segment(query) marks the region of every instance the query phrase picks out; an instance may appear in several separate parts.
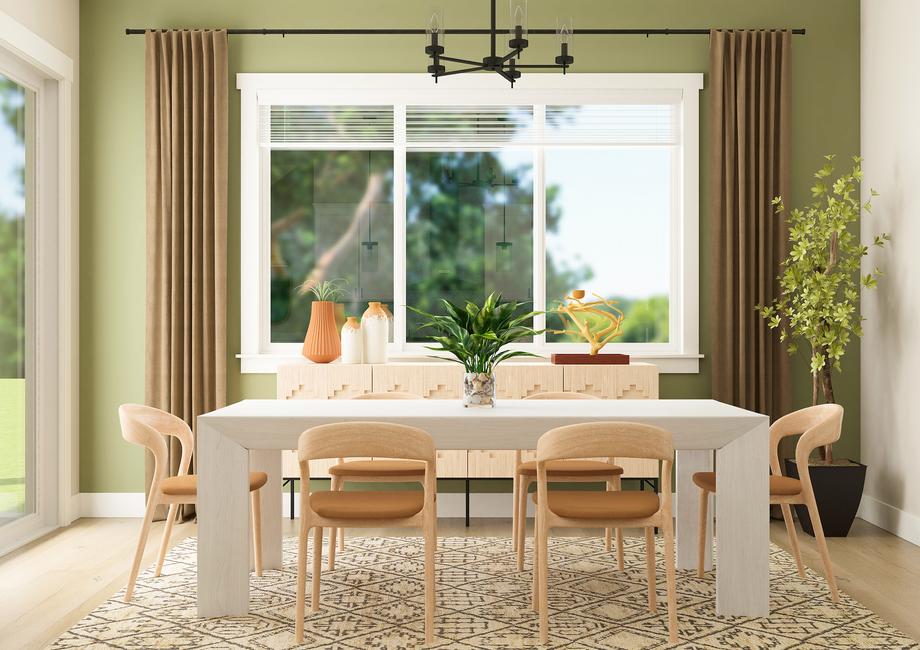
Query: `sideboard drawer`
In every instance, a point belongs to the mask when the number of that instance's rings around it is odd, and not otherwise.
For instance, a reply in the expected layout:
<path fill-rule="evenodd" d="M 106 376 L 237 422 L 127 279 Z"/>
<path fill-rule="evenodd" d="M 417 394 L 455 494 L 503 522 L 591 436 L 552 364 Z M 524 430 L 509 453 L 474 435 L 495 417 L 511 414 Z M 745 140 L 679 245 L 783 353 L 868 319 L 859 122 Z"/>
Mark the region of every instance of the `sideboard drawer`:
<path fill-rule="evenodd" d="M 514 473 L 514 466 L 515 452 L 511 450 L 469 450 L 468 455 L 468 470 L 470 478 L 511 478 Z"/>

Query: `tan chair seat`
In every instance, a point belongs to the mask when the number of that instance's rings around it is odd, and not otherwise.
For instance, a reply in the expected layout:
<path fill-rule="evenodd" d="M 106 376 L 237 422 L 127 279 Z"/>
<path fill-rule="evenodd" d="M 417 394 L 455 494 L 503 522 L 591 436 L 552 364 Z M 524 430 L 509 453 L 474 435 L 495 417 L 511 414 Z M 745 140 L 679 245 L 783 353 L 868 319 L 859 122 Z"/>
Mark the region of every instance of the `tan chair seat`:
<path fill-rule="evenodd" d="M 424 504 L 424 493 L 420 491 L 323 491 L 310 494 L 310 506 L 315 513 L 322 517 L 334 519 L 396 519 L 410 517 L 422 511 Z"/>
<path fill-rule="evenodd" d="M 605 477 L 613 475 L 621 475 L 624 469 L 614 464 L 602 461 L 582 460 L 555 460 L 547 462 L 547 476 L 558 475 L 579 475 Z M 536 461 L 528 461 L 520 464 L 517 469 L 518 473 L 527 476 L 536 477 L 537 473 L 536 466 Z"/>
<path fill-rule="evenodd" d="M 328 473 L 332 476 L 351 477 L 374 476 L 390 477 L 404 475 L 416 477 L 423 477 L 425 472 L 425 464 L 419 461 L 403 460 L 365 460 L 361 461 L 348 461 L 337 464 L 329 468 Z"/>
<path fill-rule="evenodd" d="M 561 517 L 577 519 L 635 519 L 648 517 L 658 512 L 660 504 L 656 493 L 641 491 L 619 491 L 599 492 L 577 491 L 549 491 L 548 496 L 548 506 L 550 511 Z M 533 501 L 538 502 L 537 493 L 533 493 Z"/>
<path fill-rule="evenodd" d="M 171 496 L 193 496 L 197 495 L 197 476 L 193 474 L 188 475 L 169 477 L 164 479 L 161 483 L 161 489 L 163 494 Z M 251 472 L 249 482 L 249 490 L 252 491 L 258 490 L 266 484 L 268 477 L 265 472 Z"/>
<path fill-rule="evenodd" d="M 771 496 L 791 496 L 799 494 L 802 490 L 801 483 L 798 479 L 784 476 L 769 476 L 769 492 Z M 716 493 L 716 472 L 697 472 L 692 475 L 693 482 L 700 488 L 710 492 Z"/>

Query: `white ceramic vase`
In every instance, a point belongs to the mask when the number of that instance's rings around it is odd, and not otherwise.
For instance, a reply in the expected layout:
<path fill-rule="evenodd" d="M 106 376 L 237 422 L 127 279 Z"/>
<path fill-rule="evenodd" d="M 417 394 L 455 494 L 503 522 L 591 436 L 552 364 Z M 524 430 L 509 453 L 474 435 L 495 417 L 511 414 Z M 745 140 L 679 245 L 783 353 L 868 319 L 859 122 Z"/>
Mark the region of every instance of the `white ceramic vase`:
<path fill-rule="evenodd" d="M 364 362 L 370 364 L 382 364 L 387 362 L 387 346 L 389 334 L 389 319 L 380 302 L 369 302 L 369 306 L 363 315 L 361 321 L 361 329 L 363 333 L 364 347 Z"/>
<path fill-rule="evenodd" d="M 359 364 L 364 362 L 364 343 L 361 325 L 356 316 L 349 316 L 342 328 L 341 333 L 341 361 L 345 364 Z"/>

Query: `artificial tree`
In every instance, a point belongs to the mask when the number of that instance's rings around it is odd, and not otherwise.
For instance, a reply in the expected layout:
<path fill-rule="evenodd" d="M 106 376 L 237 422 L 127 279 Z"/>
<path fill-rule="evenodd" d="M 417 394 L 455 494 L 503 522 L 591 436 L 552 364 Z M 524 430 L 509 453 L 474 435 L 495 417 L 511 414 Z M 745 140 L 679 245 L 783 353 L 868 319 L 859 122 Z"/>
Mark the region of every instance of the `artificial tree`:
<path fill-rule="evenodd" d="M 861 157 L 853 157 L 853 169 L 835 179 L 835 156 L 827 155 L 825 164 L 814 174 L 816 181 L 811 189 L 813 202 L 803 209 L 795 208 L 788 213 L 790 251 L 782 264 L 782 272 L 779 278 L 781 294 L 772 304 L 756 306 L 771 329 L 779 329 L 781 341 L 786 342 L 788 353 L 795 354 L 802 342 L 810 348 L 810 369 L 812 376 L 812 403 L 817 405 L 822 394 L 825 403 L 835 403 L 831 370 L 840 370 L 840 363 L 853 336 L 862 337 L 861 316 L 859 310 L 859 286 L 875 288 L 881 271 L 875 268 L 864 276 L 860 276 L 860 261 L 868 252 L 868 246 L 862 244 L 854 231 L 862 212 L 871 212 L 871 199 L 863 204 L 859 196 L 859 186 L 862 179 Z M 881 248 L 890 237 L 887 232 L 874 236 L 873 245 Z M 772 200 L 778 214 L 785 214 L 787 210 L 782 197 Z M 823 449 L 823 459 L 828 464 L 834 462 L 831 444 Z M 873 189 L 870 196 L 878 196 Z"/>

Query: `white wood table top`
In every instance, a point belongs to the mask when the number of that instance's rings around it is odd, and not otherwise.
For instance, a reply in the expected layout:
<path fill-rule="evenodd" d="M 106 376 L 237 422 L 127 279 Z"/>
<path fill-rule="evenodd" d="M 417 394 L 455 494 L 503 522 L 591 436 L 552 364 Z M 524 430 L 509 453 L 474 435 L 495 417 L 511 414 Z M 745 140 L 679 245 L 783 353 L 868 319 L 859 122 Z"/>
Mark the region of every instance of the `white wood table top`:
<path fill-rule="evenodd" d="M 656 425 L 672 432 L 676 449 L 718 449 L 747 432 L 768 422 L 767 416 L 708 399 L 668 399 L 657 400 L 500 400 L 494 408 L 464 408 L 458 400 L 244 400 L 201 416 L 199 421 L 219 429 L 222 433 L 247 449 L 295 449 L 300 434 L 308 428 L 326 423 L 346 421 L 383 421 L 411 425 L 430 432 L 438 449 L 511 449 L 534 448 L 539 436 L 555 427 L 578 423 L 615 420 L 640 422 Z"/>

